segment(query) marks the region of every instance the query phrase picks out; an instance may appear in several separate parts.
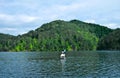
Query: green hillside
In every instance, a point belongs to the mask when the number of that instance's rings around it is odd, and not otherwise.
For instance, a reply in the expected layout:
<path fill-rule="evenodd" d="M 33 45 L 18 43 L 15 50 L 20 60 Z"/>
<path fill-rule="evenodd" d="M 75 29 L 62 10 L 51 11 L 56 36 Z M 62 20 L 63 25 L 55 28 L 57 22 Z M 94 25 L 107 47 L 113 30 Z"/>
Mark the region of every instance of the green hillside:
<path fill-rule="evenodd" d="M 103 37 L 104 36 L 113 31 L 113 30 L 104 26 L 99 25 L 97 24 L 87 23 L 77 20 L 71 20 L 70 22 L 75 24 L 81 28 L 81 29 L 85 31 L 89 31 L 89 32 L 94 34 L 95 35 L 99 38 Z"/>
<path fill-rule="evenodd" d="M 99 41 L 98 48 L 96 49 L 101 50 L 120 50 L 120 29 L 117 29 L 115 30 L 111 33 L 105 36 Z"/>
<path fill-rule="evenodd" d="M 15 40 L 16 37 L 8 34 L 4 34 L 0 33 L 0 51 L 10 51 L 8 50 L 12 49 L 13 45 L 14 45 L 14 41 L 12 40 Z"/>
<path fill-rule="evenodd" d="M 28 33 L 14 37 L 13 38 L 12 40 L 11 38 L 9 39 L 15 43 L 11 43 L 6 46 L 8 48 L 4 51 L 8 50 L 6 51 L 60 51 L 64 49 L 68 50 L 66 51 L 71 51 L 88 50 L 96 50 L 96 49 L 98 45 L 98 41 L 104 36 L 108 34 L 114 30 L 112 30 L 106 27 L 95 24 L 87 23 L 77 20 L 65 21 L 61 20 L 57 20 L 49 23 L 44 24 L 35 30 L 29 31 Z M 2 51 L 5 49 L 0 48 L 0 51 Z M 1 45 L 2 47 L 4 46 L 2 45 Z M 7 41 L 9 41 L 8 39 Z M 12 44 L 12 48 L 11 46 Z"/>

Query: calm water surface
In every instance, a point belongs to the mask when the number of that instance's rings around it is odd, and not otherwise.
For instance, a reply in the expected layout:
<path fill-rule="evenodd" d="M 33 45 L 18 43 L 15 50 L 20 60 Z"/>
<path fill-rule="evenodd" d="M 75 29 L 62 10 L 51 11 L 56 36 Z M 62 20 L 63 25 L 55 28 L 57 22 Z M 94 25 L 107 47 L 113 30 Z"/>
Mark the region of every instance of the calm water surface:
<path fill-rule="evenodd" d="M 59 58 L 60 54 L 60 52 L 17 52 L 0 52 L 0 78 L 119 78 L 120 76 L 120 51 L 100 51 L 94 52 L 90 51 L 92 52 L 68 52 L 65 59 L 61 59 Z"/>

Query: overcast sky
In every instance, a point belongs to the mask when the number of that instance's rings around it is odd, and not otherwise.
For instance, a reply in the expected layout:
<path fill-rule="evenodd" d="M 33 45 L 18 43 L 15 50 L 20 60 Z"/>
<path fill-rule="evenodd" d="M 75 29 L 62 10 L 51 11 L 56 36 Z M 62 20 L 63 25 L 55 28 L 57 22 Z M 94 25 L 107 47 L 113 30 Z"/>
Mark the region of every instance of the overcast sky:
<path fill-rule="evenodd" d="M 39 27 L 43 24 L 51 21 L 60 19 L 63 20 L 68 21 L 73 19 L 77 19 L 83 21 L 93 23 L 104 25 L 108 27 L 113 29 L 118 28 L 120 28 L 120 0 L 0 0 L 0 33 L 5 33 L 15 35 L 22 34 L 28 32 L 29 30 L 33 30 Z"/>

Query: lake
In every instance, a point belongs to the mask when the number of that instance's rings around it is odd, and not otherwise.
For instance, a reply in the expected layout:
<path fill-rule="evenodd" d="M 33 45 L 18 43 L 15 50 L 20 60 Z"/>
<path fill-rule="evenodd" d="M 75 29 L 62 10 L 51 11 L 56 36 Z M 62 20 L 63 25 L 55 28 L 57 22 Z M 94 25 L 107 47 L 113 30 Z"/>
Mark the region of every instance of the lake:
<path fill-rule="evenodd" d="M 79 52 L 67 52 L 66 54 L 66 58 L 64 59 L 60 59 L 60 52 L 0 52 L 0 78 L 116 78 L 120 77 L 120 51 L 93 51 L 95 52 L 89 51 L 81 51 Z"/>

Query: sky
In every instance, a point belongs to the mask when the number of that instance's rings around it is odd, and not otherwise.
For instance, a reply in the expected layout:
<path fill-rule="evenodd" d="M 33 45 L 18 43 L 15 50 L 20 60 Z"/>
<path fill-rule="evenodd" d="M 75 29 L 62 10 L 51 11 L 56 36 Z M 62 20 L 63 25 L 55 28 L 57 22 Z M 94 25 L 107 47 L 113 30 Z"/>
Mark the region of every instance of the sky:
<path fill-rule="evenodd" d="M 0 33 L 10 34 L 13 35 L 17 35 L 26 33 L 31 30 L 34 30 L 41 26 L 42 24 L 50 22 L 54 20 L 62 20 L 69 21 L 75 19 L 90 23 L 94 23 L 98 24 L 103 25 L 112 29 L 119 28 L 120 28 L 120 0 L 0 0 Z"/>

